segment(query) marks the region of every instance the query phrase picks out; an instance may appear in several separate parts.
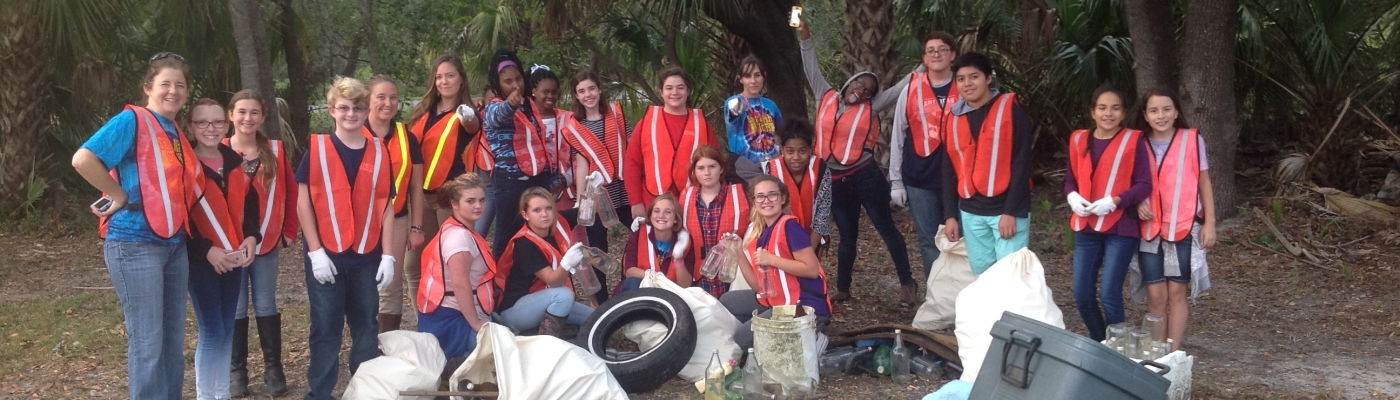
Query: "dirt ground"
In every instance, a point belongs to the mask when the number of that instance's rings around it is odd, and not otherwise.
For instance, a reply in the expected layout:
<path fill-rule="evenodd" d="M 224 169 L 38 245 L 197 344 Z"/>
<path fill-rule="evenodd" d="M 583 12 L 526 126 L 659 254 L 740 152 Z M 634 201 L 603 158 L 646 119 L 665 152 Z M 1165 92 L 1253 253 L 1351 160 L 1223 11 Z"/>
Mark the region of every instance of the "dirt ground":
<path fill-rule="evenodd" d="M 1209 253 L 1211 288 L 1194 303 L 1184 350 L 1195 357 L 1194 396 L 1203 399 L 1314 399 L 1400 398 L 1400 298 L 1400 233 L 1391 222 L 1341 218 L 1321 212 L 1301 199 L 1279 204 L 1245 204 L 1241 216 L 1221 222 L 1220 245 Z M 125 398 L 125 335 L 118 305 L 102 260 L 101 242 L 91 233 L 59 238 L 39 233 L 0 232 L 0 350 L 0 398 Z M 895 300 L 896 277 L 883 243 L 864 219 L 852 301 L 838 304 L 828 332 L 838 332 L 875 323 L 912 321 L 914 310 L 899 310 Z M 1072 299 L 1068 213 L 1056 200 L 1037 200 L 1031 243 L 1046 268 L 1047 279 L 1070 330 L 1083 333 L 1083 326 Z M 285 324 L 286 367 L 293 397 L 305 394 L 307 312 L 301 256 L 290 250 L 282 256 L 278 298 Z M 946 383 L 917 380 L 900 386 L 887 379 L 845 375 L 824 377 L 819 393 L 830 399 L 919 398 Z M 1320 259 L 1315 263 L 1302 262 L 1286 254 L 1278 239 L 1252 211 L 1254 206 L 1266 210 L 1265 218 L 1276 219 L 1284 237 L 1309 249 Z M 192 310 L 187 319 L 185 397 L 194 397 L 193 353 L 196 337 Z M 674 380 L 655 393 L 632 395 L 640 399 L 695 398 L 688 384 Z M 916 276 L 923 276 L 913 227 L 907 211 L 895 213 L 908 242 Z M 255 398 L 261 398 L 261 360 L 254 340 L 249 362 Z M 1145 305 L 1129 303 L 1128 320 L 1140 321 Z M 835 277 L 834 262 L 825 262 L 829 275 Z M 348 371 L 341 374 L 342 387 L 349 378 Z M 410 315 L 404 325 L 412 328 L 414 320 Z"/>

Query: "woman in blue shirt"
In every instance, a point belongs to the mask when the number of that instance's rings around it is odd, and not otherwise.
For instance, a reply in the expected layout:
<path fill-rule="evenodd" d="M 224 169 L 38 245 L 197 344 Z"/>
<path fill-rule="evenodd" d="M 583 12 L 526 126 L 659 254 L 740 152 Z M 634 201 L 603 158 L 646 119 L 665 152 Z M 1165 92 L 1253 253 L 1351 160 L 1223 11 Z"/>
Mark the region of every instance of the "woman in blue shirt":
<path fill-rule="evenodd" d="M 728 147 L 730 154 L 732 176 L 727 177 L 731 183 L 739 183 L 734 178 L 739 178 L 746 182 L 764 173 L 761 165 L 770 159 L 777 158 L 779 145 L 776 141 L 775 133 L 782 120 L 781 113 L 775 103 L 762 95 L 765 85 L 765 71 L 760 60 L 751 54 L 741 60 L 738 74 L 736 78 L 742 86 L 742 92 L 732 96 L 725 101 L 725 118 Z"/>

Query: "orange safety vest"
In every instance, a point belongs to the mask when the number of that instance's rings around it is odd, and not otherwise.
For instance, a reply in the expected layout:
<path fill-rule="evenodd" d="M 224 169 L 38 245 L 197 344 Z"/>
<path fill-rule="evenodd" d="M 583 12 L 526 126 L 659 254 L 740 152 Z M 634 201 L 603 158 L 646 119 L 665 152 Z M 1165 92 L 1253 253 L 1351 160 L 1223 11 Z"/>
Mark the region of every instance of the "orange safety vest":
<path fill-rule="evenodd" d="M 977 134 L 970 132 L 966 115 L 959 115 L 951 119 L 946 139 L 949 146 L 948 153 L 958 178 L 958 193 L 961 198 L 968 199 L 977 194 L 989 197 L 995 197 L 1005 192 L 1010 179 L 1013 139 L 1012 105 L 1016 104 L 1014 93 L 1004 93 L 992 103 L 986 119 Z"/>
<path fill-rule="evenodd" d="M 201 194 L 202 168 L 199 162 L 193 159 L 193 150 L 178 127 L 175 137 L 171 138 L 148 108 L 128 105 L 124 108 L 133 112 L 135 116 L 135 160 L 137 164 L 138 186 L 142 196 L 142 212 L 152 233 L 160 239 L 169 239 L 183 231 L 188 233 L 186 222 L 190 210 Z M 108 218 L 99 218 L 99 236 L 105 238 Z M 110 171 L 111 176 L 117 180 L 116 171 Z M 191 157 L 187 162 L 184 157 Z"/>
<path fill-rule="evenodd" d="M 285 221 L 286 200 L 290 193 L 287 189 L 288 185 L 294 188 L 296 184 L 292 182 L 284 182 L 284 172 L 291 171 L 286 156 L 283 151 L 283 142 L 279 140 L 269 140 L 269 147 L 274 159 L 267 162 L 275 162 L 279 172 L 270 180 L 266 182 L 253 182 L 252 188 L 258 193 L 260 217 L 259 233 L 263 239 L 258 245 L 256 251 L 257 255 L 266 255 L 276 248 L 281 236 L 280 232 L 269 230 L 274 229 L 280 230 Z M 223 144 L 231 146 L 231 138 L 224 138 Z M 258 168 L 262 168 L 261 163 Z"/>
<path fill-rule="evenodd" d="M 921 157 L 929 157 L 942 143 L 944 122 L 951 113 L 951 107 L 945 106 L 955 103 L 960 96 L 955 82 L 950 83 L 949 91 L 942 106 L 938 101 L 937 97 L 927 79 L 927 73 L 921 72 L 916 72 L 911 75 L 907 92 L 905 115 L 908 122 L 910 133 L 915 153 Z"/>
<path fill-rule="evenodd" d="M 1140 228 L 1143 240 L 1152 240 L 1160 237 L 1168 241 L 1179 241 L 1189 238 L 1194 219 L 1198 214 L 1198 197 L 1200 169 L 1198 130 L 1194 129 L 1178 129 L 1162 159 L 1160 167 L 1154 152 L 1149 151 L 1153 190 L 1149 196 L 1150 206 L 1154 216 L 1152 220 L 1142 221 Z"/>
<path fill-rule="evenodd" d="M 487 271 L 473 289 L 475 300 L 487 314 L 492 313 L 498 293 L 491 283 L 497 275 L 497 261 L 489 256 L 489 246 L 483 237 L 453 217 L 444 220 L 438 232 L 425 248 L 432 250 L 424 252 L 420 269 L 421 277 L 416 297 L 420 313 L 432 313 L 439 307 L 446 296 L 457 296 L 447 287 L 445 278 L 448 258 L 442 253 L 441 238 L 448 227 L 456 227 L 465 230 L 474 242 L 484 261 Z M 456 279 L 469 279 L 469 277 L 452 277 Z M 460 310 L 464 312 L 471 312 L 475 310 Z"/>
<path fill-rule="evenodd" d="M 431 112 L 425 114 L 412 123 L 412 131 L 419 140 L 422 157 L 425 162 L 423 190 L 434 190 L 441 186 L 449 177 L 447 176 L 454 163 L 458 161 L 457 157 L 463 157 L 462 161 L 470 161 L 465 154 L 455 154 L 456 144 L 459 137 L 460 121 L 455 112 L 450 112 L 439 120 L 430 128 L 425 126 Z M 469 162 L 468 166 L 473 165 Z"/>
<path fill-rule="evenodd" d="M 874 146 L 879 135 L 880 122 L 874 115 L 871 104 L 867 101 L 855 106 L 849 107 L 844 111 L 839 111 L 839 95 L 835 89 L 828 91 L 823 95 L 818 107 L 814 152 L 822 161 L 833 157 L 840 165 L 849 165 L 859 160 L 865 149 Z"/>
<path fill-rule="evenodd" d="M 349 183 L 346 171 L 329 134 L 310 135 L 309 163 L 310 169 L 309 190 L 316 217 L 317 231 L 323 246 L 331 253 L 340 253 L 350 250 L 359 254 L 365 254 L 379 245 L 382 218 L 388 204 L 391 184 L 387 150 L 381 141 L 366 137 L 365 152 L 359 165 L 354 184 Z"/>
<path fill-rule="evenodd" d="M 515 239 L 524 237 L 533 242 L 550 262 L 550 267 L 558 267 L 564 253 L 573 245 L 574 241 L 570 234 L 571 228 L 562 216 L 556 215 L 556 221 L 553 233 L 554 243 L 547 242 L 537 234 L 526 224 L 511 238 L 501 256 L 497 261 L 497 269 L 493 279 L 489 280 L 483 278 L 483 282 L 490 282 L 494 288 L 488 289 L 496 293 L 490 303 L 483 302 L 483 308 L 488 314 L 495 312 L 495 308 L 503 299 L 505 286 L 514 264 L 513 258 Z M 535 278 L 528 292 L 532 293 L 548 288 L 544 281 Z M 568 281 L 565 286 L 572 287 L 572 282 Z"/>
<path fill-rule="evenodd" d="M 742 235 L 749 222 L 749 212 L 750 208 L 747 197 L 739 184 L 723 185 L 719 196 L 726 196 L 726 203 L 720 213 L 719 231 L 717 237 L 726 233 L 732 233 L 736 235 Z M 700 201 L 700 189 L 695 186 L 687 186 L 681 197 L 682 203 L 681 207 L 682 217 L 686 231 L 692 233 L 691 247 L 690 252 L 699 259 L 703 259 L 707 254 L 704 248 L 702 228 L 698 216 L 698 205 Z"/>
<path fill-rule="evenodd" d="M 534 121 L 530 120 L 522 110 L 515 110 L 513 117 L 513 132 L 512 139 L 516 162 L 520 169 L 522 174 L 529 176 L 536 176 L 543 172 L 550 170 L 553 166 L 548 157 L 547 144 L 542 126 L 537 122 L 541 120 L 537 108 L 532 107 Z M 499 98 L 493 98 L 491 103 L 504 102 Z"/>
<path fill-rule="evenodd" d="M 406 206 L 409 197 L 407 185 L 410 183 L 412 160 L 409 152 L 417 149 L 410 149 L 404 124 L 395 121 L 393 131 L 387 145 L 392 173 L 392 182 L 394 190 L 394 194 L 391 200 L 392 208 L 391 212 L 397 214 L 403 211 Z M 383 138 L 377 137 L 374 132 L 365 125 L 364 130 L 365 137 L 383 142 Z"/>
<path fill-rule="evenodd" d="M 1097 167 L 1092 160 L 1090 140 L 1093 134 L 1088 130 L 1077 130 L 1072 135 L 1069 148 L 1070 166 L 1079 190 L 1092 199 L 1100 199 L 1124 192 L 1132 185 L 1131 178 L 1138 146 L 1142 140 L 1140 130 L 1120 129 L 1101 156 Z M 1074 231 L 1082 231 L 1088 227 L 1097 232 L 1104 232 L 1115 225 L 1122 216 L 1124 209 L 1118 209 L 1103 216 L 1093 215 L 1082 217 L 1076 214 L 1071 213 L 1071 226 Z"/>
<path fill-rule="evenodd" d="M 825 166 L 818 157 L 812 156 L 809 160 L 805 176 L 799 184 L 791 174 L 781 157 L 770 160 L 768 165 L 769 173 L 787 186 L 789 195 L 789 206 L 791 210 L 791 214 L 795 216 L 803 227 L 810 230 L 814 219 L 816 193 L 820 185 L 820 177 Z"/>
<path fill-rule="evenodd" d="M 636 125 L 641 131 L 640 143 L 644 169 L 645 188 L 651 195 L 656 196 L 666 192 L 673 187 L 684 187 L 689 178 L 689 161 L 694 150 L 704 145 L 714 145 L 714 139 L 700 109 L 689 109 L 688 120 L 681 136 L 680 143 L 672 143 L 670 134 L 666 130 L 662 107 L 650 106 L 646 116 Z"/>
<path fill-rule="evenodd" d="M 621 146 L 617 142 L 623 140 L 620 134 L 614 135 L 615 131 L 608 131 L 606 127 L 611 126 L 615 129 L 621 129 L 621 125 L 612 121 L 620 119 L 620 113 L 614 113 L 618 118 L 605 117 L 605 141 L 601 141 L 579 121 L 575 119 L 572 112 L 564 111 L 558 111 L 557 118 L 559 129 L 559 134 L 562 138 L 560 152 L 560 158 L 565 157 L 569 150 L 580 152 L 590 163 L 590 172 L 597 171 L 602 173 L 607 183 L 620 178 L 620 172 L 621 165 L 614 156 L 621 156 L 620 152 L 615 154 L 614 149 L 621 150 Z"/>
<path fill-rule="evenodd" d="M 244 211 L 245 200 L 250 185 L 248 175 L 239 170 L 226 171 L 226 190 L 221 190 L 212 176 L 203 175 L 202 183 L 203 193 L 191 217 L 198 234 L 207 236 L 217 246 L 227 251 L 237 250 L 243 239 L 242 224 L 245 218 Z"/>
<path fill-rule="evenodd" d="M 669 279 L 674 282 L 676 280 L 677 270 L 674 266 L 676 260 L 668 257 L 670 255 L 663 252 L 658 252 L 653 241 L 650 239 L 652 235 L 652 227 L 646 224 L 643 231 L 637 232 L 637 239 L 636 243 L 637 255 L 637 267 L 646 270 L 651 270 L 663 274 Z M 665 262 L 661 258 L 668 258 Z M 690 268 L 695 268 L 699 266 L 693 266 Z"/>
<path fill-rule="evenodd" d="M 757 298 L 759 304 L 769 308 L 780 305 L 797 305 L 801 298 L 802 291 L 804 287 L 797 276 L 791 275 L 776 267 L 771 267 L 762 268 L 754 262 L 758 247 L 756 239 L 746 244 L 746 253 L 754 276 L 759 278 L 761 282 L 750 282 L 753 286 L 762 285 L 765 274 L 768 282 L 775 282 L 781 287 L 780 291 L 784 297 L 780 303 L 769 298 Z M 795 259 L 787 242 L 786 227 L 786 222 L 796 217 L 785 214 L 780 216 L 769 237 L 768 244 L 764 249 L 775 256 L 787 259 Z M 823 269 L 818 268 L 819 275 L 822 285 L 820 292 L 810 289 L 812 295 L 822 297 L 827 302 L 828 310 L 832 310 L 829 298 L 826 291 L 826 276 Z M 763 288 L 755 288 L 757 292 Z"/>

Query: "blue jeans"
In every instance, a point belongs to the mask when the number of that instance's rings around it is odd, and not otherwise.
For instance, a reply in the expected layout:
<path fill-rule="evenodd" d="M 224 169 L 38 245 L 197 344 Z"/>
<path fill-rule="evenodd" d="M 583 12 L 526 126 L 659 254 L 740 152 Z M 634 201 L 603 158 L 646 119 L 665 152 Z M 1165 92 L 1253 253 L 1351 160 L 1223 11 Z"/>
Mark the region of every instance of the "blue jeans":
<path fill-rule="evenodd" d="M 971 269 L 976 276 L 984 272 L 999 260 L 1021 249 L 1028 247 L 1030 220 L 1029 216 L 1024 218 L 1015 218 L 1016 232 L 1009 240 L 1001 238 L 998 227 L 1001 216 L 982 216 L 968 213 L 964 211 L 961 214 L 961 229 L 965 243 Z"/>
<path fill-rule="evenodd" d="M 129 399 L 181 399 L 184 369 L 183 349 L 185 334 L 186 299 L 189 271 L 186 244 L 182 242 L 169 245 L 135 242 L 108 241 L 104 242 L 104 256 L 109 274 L 122 309 L 125 329 L 128 334 L 127 369 L 128 373 Z"/>
<path fill-rule="evenodd" d="M 905 239 L 903 235 L 894 225 L 890 202 L 890 184 L 875 163 L 871 162 L 841 179 L 832 181 L 832 214 L 839 231 L 837 291 L 849 292 L 852 279 L 852 272 L 857 252 L 860 212 L 862 206 L 886 245 L 901 284 L 913 284 Z"/>
<path fill-rule="evenodd" d="M 491 178 L 488 174 L 477 172 L 484 182 L 488 183 L 485 190 L 486 201 L 482 216 L 474 225 L 473 230 L 484 237 L 488 234 L 492 225 L 495 215 L 497 204 L 494 197 L 496 192 L 495 185 L 491 185 Z M 514 205 L 506 208 L 517 209 Z M 436 207 L 435 204 L 430 206 Z M 429 205 L 424 206 L 429 208 Z"/>
<path fill-rule="evenodd" d="M 197 399 L 229 399 L 229 366 L 231 361 L 233 328 L 235 317 L 235 306 L 240 297 L 240 285 L 243 281 L 246 268 L 236 268 L 221 275 L 207 262 L 191 262 L 189 273 L 189 292 L 198 325 L 198 341 L 194 358 L 197 394 Z"/>
<path fill-rule="evenodd" d="M 924 274 L 924 281 L 928 280 L 931 270 L 931 265 L 941 254 L 935 241 L 939 226 L 943 224 L 948 217 L 944 215 L 941 192 L 937 190 L 929 190 L 911 187 L 906 187 L 909 206 L 910 211 L 914 220 L 918 241 L 918 245 L 922 260 L 922 267 Z M 960 218 L 960 215 L 954 215 L 953 218 Z"/>
<path fill-rule="evenodd" d="M 1105 340 L 1107 325 L 1124 322 L 1125 316 L 1123 301 L 1123 286 L 1129 264 L 1137 252 L 1139 238 L 1087 231 L 1076 232 L 1073 259 L 1073 278 L 1072 289 L 1077 308 L 1084 321 L 1090 337 L 1096 341 Z M 1101 268 L 1103 277 L 1100 284 L 1096 285 Z"/>
<path fill-rule="evenodd" d="M 235 313 L 237 319 L 248 319 L 248 305 L 250 297 L 252 302 L 255 316 L 260 317 L 279 315 L 276 303 L 276 282 L 279 271 L 278 267 L 280 248 L 275 247 L 268 254 L 255 256 L 254 261 L 246 268 L 246 273 L 242 273 L 238 284 L 239 290 Z"/>
<path fill-rule="evenodd" d="M 321 284 L 313 276 L 309 258 L 304 259 L 304 266 L 310 313 L 308 385 L 309 389 L 305 399 L 330 399 L 337 382 L 339 357 L 343 342 L 342 331 L 348 323 L 352 342 L 349 357 L 349 370 L 353 374 L 361 363 L 379 355 L 376 318 L 378 298 L 375 278 L 379 256 L 361 258 L 366 261 L 361 265 L 336 265 L 335 283 Z"/>
<path fill-rule="evenodd" d="M 574 301 L 574 293 L 572 289 L 567 287 L 557 287 L 542 290 L 523 296 L 510 308 L 500 312 L 501 319 L 499 322 L 518 332 L 537 328 L 543 319 L 546 312 L 554 316 L 565 317 L 567 324 L 582 325 L 592 313 L 594 309 L 586 305 Z"/>
<path fill-rule="evenodd" d="M 495 204 L 495 229 L 491 243 L 493 256 L 499 257 L 512 237 L 520 230 L 524 223 L 520 215 L 519 201 L 524 191 L 529 188 L 538 187 L 549 189 L 552 173 L 546 172 L 524 180 L 508 178 L 506 173 L 498 171 L 492 176 L 491 193 L 488 193 L 489 204 Z"/>

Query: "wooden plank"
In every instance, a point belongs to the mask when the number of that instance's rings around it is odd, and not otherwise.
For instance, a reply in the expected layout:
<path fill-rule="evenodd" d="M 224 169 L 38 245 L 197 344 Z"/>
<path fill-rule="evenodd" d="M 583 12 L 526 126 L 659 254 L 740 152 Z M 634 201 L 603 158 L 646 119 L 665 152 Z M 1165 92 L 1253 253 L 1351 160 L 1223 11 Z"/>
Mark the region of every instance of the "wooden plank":
<path fill-rule="evenodd" d="M 456 391 L 400 391 L 399 396 L 456 396 L 471 397 L 496 398 L 499 396 L 499 392 L 493 391 L 488 392 L 482 391 Z"/>

